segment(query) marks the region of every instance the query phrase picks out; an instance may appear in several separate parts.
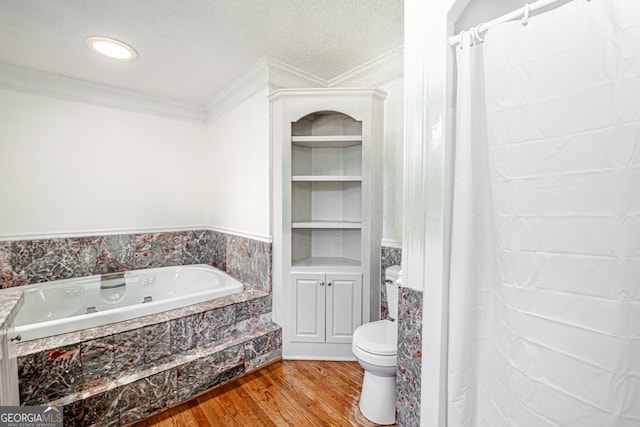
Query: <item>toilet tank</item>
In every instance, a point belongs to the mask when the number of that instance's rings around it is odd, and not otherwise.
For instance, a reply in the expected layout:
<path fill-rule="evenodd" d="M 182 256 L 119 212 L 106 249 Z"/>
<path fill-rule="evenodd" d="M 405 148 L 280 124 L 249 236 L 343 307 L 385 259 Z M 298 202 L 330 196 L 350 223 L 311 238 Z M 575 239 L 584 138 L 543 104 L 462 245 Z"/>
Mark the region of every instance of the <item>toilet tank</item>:
<path fill-rule="evenodd" d="M 385 271 L 385 282 L 386 292 L 388 304 L 389 313 L 389 317 L 396 320 L 398 315 L 398 280 L 400 276 L 401 272 L 400 273 L 401 266 L 390 266 Z"/>

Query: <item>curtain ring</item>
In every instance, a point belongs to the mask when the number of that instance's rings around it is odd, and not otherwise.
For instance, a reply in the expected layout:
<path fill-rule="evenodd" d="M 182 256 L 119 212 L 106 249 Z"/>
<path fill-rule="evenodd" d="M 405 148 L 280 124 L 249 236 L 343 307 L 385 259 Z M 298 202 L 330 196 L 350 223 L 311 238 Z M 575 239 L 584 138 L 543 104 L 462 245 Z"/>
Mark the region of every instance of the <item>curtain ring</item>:
<path fill-rule="evenodd" d="M 525 26 L 528 24 L 530 10 L 530 6 L 529 3 L 526 3 L 524 7 L 524 14 L 522 20 L 522 25 Z"/>
<path fill-rule="evenodd" d="M 481 43 L 484 42 L 484 38 L 482 37 L 481 37 L 479 29 L 481 25 L 485 24 L 483 22 L 472 29 L 474 38 Z"/>
<path fill-rule="evenodd" d="M 461 50 L 464 48 L 464 38 L 467 32 L 467 30 L 460 32 L 460 40 L 457 47 Z"/>

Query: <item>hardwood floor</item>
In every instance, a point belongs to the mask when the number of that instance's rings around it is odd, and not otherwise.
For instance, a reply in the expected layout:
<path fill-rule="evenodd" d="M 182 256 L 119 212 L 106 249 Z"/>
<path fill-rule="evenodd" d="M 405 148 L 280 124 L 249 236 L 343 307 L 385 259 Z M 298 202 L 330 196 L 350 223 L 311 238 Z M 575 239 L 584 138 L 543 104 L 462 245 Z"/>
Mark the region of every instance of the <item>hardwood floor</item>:
<path fill-rule="evenodd" d="M 218 426 L 370 426 L 376 425 L 365 419 L 359 411 L 358 402 L 363 372 L 357 362 L 305 361 L 283 361 L 274 363 L 261 369 L 206 393 L 136 424 L 135 427 L 152 426 L 164 427 L 173 426 L 195 426 L 199 427 Z"/>

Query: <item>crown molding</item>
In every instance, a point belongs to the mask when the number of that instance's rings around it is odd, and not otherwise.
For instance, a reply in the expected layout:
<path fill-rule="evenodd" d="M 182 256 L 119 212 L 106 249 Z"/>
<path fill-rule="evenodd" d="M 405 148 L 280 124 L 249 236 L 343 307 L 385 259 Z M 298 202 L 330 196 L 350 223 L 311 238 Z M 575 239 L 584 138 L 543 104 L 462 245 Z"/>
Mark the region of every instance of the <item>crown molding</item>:
<path fill-rule="evenodd" d="M 306 88 L 327 87 L 326 81 L 302 70 L 296 68 L 270 57 L 264 57 L 257 63 L 235 80 L 222 91 L 213 97 L 207 104 L 205 108 L 209 120 L 218 117 L 260 90 L 267 89 L 271 91 L 281 88 Z"/>
<path fill-rule="evenodd" d="M 222 91 L 218 93 L 208 101 L 204 108 L 206 115 L 206 120 L 210 120 L 230 110 L 238 104 L 260 90 L 268 87 L 268 74 L 267 59 L 263 58 L 225 87 Z"/>
<path fill-rule="evenodd" d="M 325 88 L 329 86 L 327 81 L 314 75 L 275 59 L 268 57 L 266 59 L 269 70 L 269 84 L 271 89 L 275 90 L 283 88 Z"/>
<path fill-rule="evenodd" d="M 369 96 L 376 99 L 384 100 L 387 96 L 387 92 L 381 89 L 362 87 L 357 88 L 347 87 L 334 87 L 332 88 L 308 88 L 300 89 L 296 88 L 288 89 L 279 89 L 271 93 L 269 97 L 270 101 L 274 101 L 284 97 L 289 98 L 305 98 L 307 97 L 321 95 L 328 98 L 341 98 L 355 96 Z"/>
<path fill-rule="evenodd" d="M 403 77 L 404 71 L 404 46 L 401 46 L 331 79 L 327 82 L 329 87 L 376 87 L 395 79 Z"/>
<path fill-rule="evenodd" d="M 0 88 L 18 92 L 104 106 L 133 111 L 155 114 L 162 116 L 203 122 L 207 116 L 200 106 L 171 101 L 128 90 L 78 79 L 0 63 Z"/>
<path fill-rule="evenodd" d="M 203 123 L 221 115 L 260 90 L 268 89 L 269 93 L 280 89 L 299 88 L 374 87 L 403 75 L 403 47 L 399 47 L 373 60 L 361 65 L 328 81 L 278 60 L 274 58 L 264 57 L 213 97 L 204 105 L 181 103 L 129 90 L 26 68 L 0 63 L 0 89 L 85 103 L 173 118 L 190 120 Z"/>

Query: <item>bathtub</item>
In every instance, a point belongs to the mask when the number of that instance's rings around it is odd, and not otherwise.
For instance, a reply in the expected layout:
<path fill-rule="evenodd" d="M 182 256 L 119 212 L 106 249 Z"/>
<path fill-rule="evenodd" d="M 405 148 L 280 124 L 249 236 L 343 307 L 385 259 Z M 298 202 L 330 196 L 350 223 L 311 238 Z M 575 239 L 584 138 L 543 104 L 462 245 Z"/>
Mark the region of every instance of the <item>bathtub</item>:
<path fill-rule="evenodd" d="M 22 342 L 114 323 L 195 304 L 242 291 L 243 284 L 220 270 L 207 265 L 192 265 L 128 271 L 121 277 L 111 277 L 96 275 L 87 277 L 61 280 L 24 286 L 19 288 L 24 294 L 24 304 L 15 319 L 15 333 L 21 337 Z"/>

